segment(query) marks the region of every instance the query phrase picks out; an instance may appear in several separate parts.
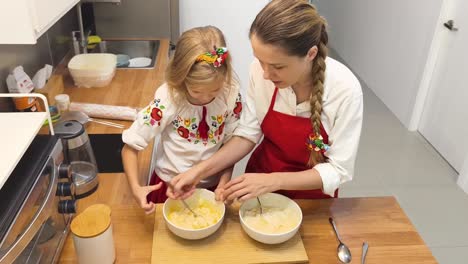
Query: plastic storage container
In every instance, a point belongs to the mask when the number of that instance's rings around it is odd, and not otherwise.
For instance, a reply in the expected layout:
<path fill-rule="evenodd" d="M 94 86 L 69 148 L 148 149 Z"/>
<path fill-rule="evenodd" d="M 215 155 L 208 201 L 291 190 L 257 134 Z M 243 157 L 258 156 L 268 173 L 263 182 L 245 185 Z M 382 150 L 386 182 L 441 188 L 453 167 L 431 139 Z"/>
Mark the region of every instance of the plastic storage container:
<path fill-rule="evenodd" d="M 70 227 L 73 239 L 76 254 L 79 264 L 110 264 L 115 263 L 116 258 L 111 219 L 111 210 L 106 204 L 94 204 L 86 209 L 72 220 Z"/>
<path fill-rule="evenodd" d="M 115 74 L 117 60 L 116 55 L 112 54 L 102 53 L 95 54 L 80 54 L 73 57 L 68 64 L 69 71 L 74 81 L 76 86 L 81 87 L 102 87 L 108 85 L 112 80 Z"/>

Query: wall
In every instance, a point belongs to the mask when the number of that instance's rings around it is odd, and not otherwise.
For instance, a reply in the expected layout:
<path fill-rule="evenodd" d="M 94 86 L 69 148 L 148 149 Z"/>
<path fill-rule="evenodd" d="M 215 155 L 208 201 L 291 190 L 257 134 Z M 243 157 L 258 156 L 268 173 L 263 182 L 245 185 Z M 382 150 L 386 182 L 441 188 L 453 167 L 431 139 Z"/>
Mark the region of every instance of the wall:
<path fill-rule="evenodd" d="M 40 37 L 35 45 L 10 45 L 0 44 L 0 93 L 7 93 L 6 78 L 10 71 L 15 67 L 22 64 L 27 74 L 32 78 L 36 72 L 47 64 L 56 66 L 71 48 L 71 31 L 78 29 L 76 13 L 76 9 L 73 8 L 50 28 L 49 30 Z M 9 111 L 13 108 L 10 99 L 5 99 L 0 102 L 0 111 Z"/>
<path fill-rule="evenodd" d="M 314 4 L 318 7 L 320 13 L 328 19 L 330 34 L 330 44 L 346 62 L 356 74 L 360 76 L 374 92 L 399 119 L 405 126 L 409 126 L 423 72 L 429 53 L 430 46 L 440 11 L 442 0 L 435 0 L 431 1 L 419 0 L 407 1 L 403 0 L 387 1 L 361 0 L 346 1 L 338 0 L 313 0 Z"/>
<path fill-rule="evenodd" d="M 248 0 L 239 0 L 235 1 L 223 0 L 206 0 L 200 5 L 201 1 L 185 0 L 180 0 L 180 31 L 182 32 L 193 27 L 211 25 L 215 26 L 221 29 L 225 35 L 228 47 L 232 55 L 234 68 L 240 79 L 242 92 L 245 92 L 248 84 L 248 72 L 249 66 L 253 59 L 252 51 L 248 37 L 249 28 L 256 15 L 269 1 L 267 0 L 258 0 L 254 1 Z"/>
<path fill-rule="evenodd" d="M 176 41 L 179 33 L 179 0 L 123 0 L 120 5 L 105 3 L 94 3 L 94 16 L 98 35 L 104 38 L 137 37 L 146 37 L 169 38 L 174 42 Z"/>
<path fill-rule="evenodd" d="M 466 193 L 468 194 L 468 157 L 467 157 L 464 162 L 463 166 L 458 177 L 457 183 L 460 188 Z"/>

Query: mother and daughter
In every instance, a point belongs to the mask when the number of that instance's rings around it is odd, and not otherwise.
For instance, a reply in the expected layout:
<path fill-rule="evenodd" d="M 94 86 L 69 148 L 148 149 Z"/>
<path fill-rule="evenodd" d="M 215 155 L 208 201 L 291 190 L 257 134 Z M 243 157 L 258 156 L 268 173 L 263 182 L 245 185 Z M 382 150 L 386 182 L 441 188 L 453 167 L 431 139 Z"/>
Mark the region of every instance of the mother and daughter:
<path fill-rule="evenodd" d="M 326 22 L 318 13 L 315 7 L 302 0 L 273 0 L 262 9 L 250 27 L 249 36 L 255 58 L 250 67 L 250 83 L 243 103 L 239 91 L 239 84 L 231 66 L 231 57 L 222 32 L 214 26 L 194 28 L 183 33 L 177 43 L 177 47 L 166 71 L 166 83 L 159 87 L 149 105 L 140 112 L 136 121 L 123 134 L 123 140 L 126 144 L 122 152 L 124 167 L 133 195 L 140 206 L 148 213 L 154 212 L 155 203 L 164 202 L 166 198 L 184 199 L 191 195 L 196 187 L 208 188 L 214 191 L 218 200 L 229 201 L 236 199 L 242 201 L 270 192 L 277 192 L 294 199 L 316 199 L 337 197 L 339 185 L 352 179 L 362 124 L 363 98 L 359 81 L 347 67 L 328 56 L 328 38 Z M 160 142 L 156 153 L 155 168 L 149 186 L 141 186 L 138 181 L 137 155 L 156 135 L 160 135 Z M 231 179 L 234 164 L 251 152 L 255 147 L 243 175 Z"/>

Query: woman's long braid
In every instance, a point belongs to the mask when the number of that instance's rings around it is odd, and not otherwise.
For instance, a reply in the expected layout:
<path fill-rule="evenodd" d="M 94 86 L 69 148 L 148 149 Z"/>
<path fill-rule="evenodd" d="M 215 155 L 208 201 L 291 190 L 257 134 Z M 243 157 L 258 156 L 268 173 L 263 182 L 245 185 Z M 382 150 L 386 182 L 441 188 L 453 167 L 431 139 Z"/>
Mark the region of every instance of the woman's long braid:
<path fill-rule="evenodd" d="M 325 60 L 327 56 L 328 52 L 327 44 L 328 42 L 328 35 L 326 31 L 326 26 L 323 22 L 320 42 L 317 46 L 318 48 L 318 52 L 316 57 L 313 62 L 312 71 L 313 84 L 313 88 L 310 99 L 311 117 L 310 117 L 314 135 L 320 135 L 321 133 L 320 128 L 321 124 L 322 102 L 322 98 L 324 90 L 325 73 L 326 67 Z M 309 156 L 308 166 L 312 167 L 317 164 L 325 161 L 325 157 L 321 152 L 311 151 L 310 158 Z"/>

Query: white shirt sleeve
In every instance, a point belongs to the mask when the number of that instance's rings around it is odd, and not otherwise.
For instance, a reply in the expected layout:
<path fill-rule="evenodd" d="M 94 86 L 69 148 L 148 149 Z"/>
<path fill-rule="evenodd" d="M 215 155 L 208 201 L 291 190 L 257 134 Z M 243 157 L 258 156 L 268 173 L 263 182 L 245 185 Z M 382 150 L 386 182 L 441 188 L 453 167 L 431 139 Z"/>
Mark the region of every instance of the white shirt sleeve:
<path fill-rule="evenodd" d="M 256 98 L 255 91 L 256 88 L 253 76 L 252 66 L 251 65 L 249 86 L 247 92 L 247 96 L 246 101 L 244 105 L 239 124 L 235 130 L 234 135 L 246 138 L 256 144 L 258 143 L 263 135 L 262 129 L 257 116 L 255 104 L 258 99 L 260 98 Z M 264 87 L 258 87 L 258 89 L 264 89 Z"/>
<path fill-rule="evenodd" d="M 232 137 L 233 133 L 237 126 L 238 126 L 241 114 L 243 110 L 243 104 L 241 95 L 239 91 L 239 86 L 237 85 L 233 87 L 228 97 L 228 105 L 227 103 L 228 110 L 228 114 L 225 121 L 225 135 L 224 142 L 226 142 Z"/>
<path fill-rule="evenodd" d="M 151 140 L 157 135 L 161 133 L 172 120 L 171 113 L 175 113 L 173 107 L 176 107 L 171 102 L 167 87 L 165 84 L 158 88 L 155 94 L 155 99 L 151 101 L 149 105 L 145 107 L 138 113 L 137 118 L 130 127 L 123 132 L 122 137 L 123 142 L 137 150 L 142 150 L 147 147 Z"/>
<path fill-rule="evenodd" d="M 337 110 L 337 113 L 334 126 L 328 131 L 329 137 L 330 149 L 324 154 L 329 160 L 325 163 L 317 164 L 314 168 L 319 172 L 323 183 L 323 192 L 328 195 L 332 196 L 337 188 L 343 183 L 352 180 L 354 172 L 354 165 L 360 138 L 362 124 L 363 102 L 362 93 L 361 95 L 346 99 Z"/>

